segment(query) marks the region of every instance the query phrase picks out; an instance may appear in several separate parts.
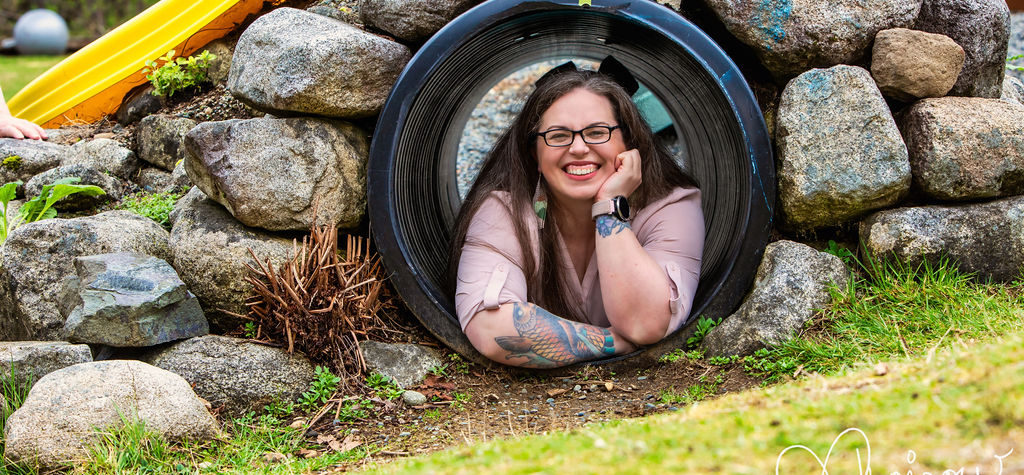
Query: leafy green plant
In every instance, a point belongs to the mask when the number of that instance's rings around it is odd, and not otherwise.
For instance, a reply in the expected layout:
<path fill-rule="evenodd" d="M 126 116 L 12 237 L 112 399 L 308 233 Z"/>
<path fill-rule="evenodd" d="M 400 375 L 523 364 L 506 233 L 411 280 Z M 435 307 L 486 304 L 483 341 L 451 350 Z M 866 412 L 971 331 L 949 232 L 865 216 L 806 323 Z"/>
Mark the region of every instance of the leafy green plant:
<path fill-rule="evenodd" d="M 1011 63 L 1024 59 L 1024 54 L 1019 54 L 1017 55 L 1009 56 L 1006 60 L 1006 66 L 1005 66 L 1007 70 L 1016 71 L 1024 71 L 1024 66 L 1016 65 Z"/>
<path fill-rule="evenodd" d="M 849 265 L 854 262 L 855 257 L 852 251 L 847 248 L 840 245 L 835 240 L 829 240 L 827 246 L 823 251 L 833 255 L 834 255 L 840 258 L 845 264 Z"/>
<path fill-rule="evenodd" d="M 441 413 L 440 409 L 435 408 L 429 409 L 424 411 L 422 415 L 422 420 L 426 422 L 438 422 L 441 418 Z"/>
<path fill-rule="evenodd" d="M 9 202 L 15 199 L 17 187 L 21 185 L 21 181 L 10 182 L 0 187 L 0 202 L 3 206 L 0 210 L 0 244 L 4 243 L 10 232 L 23 224 L 56 217 L 58 212 L 51 207 L 61 199 L 73 194 L 80 193 L 90 196 L 97 196 L 105 194 L 101 188 L 91 185 L 76 185 L 82 180 L 77 177 L 66 177 L 43 187 L 39 195 L 25 202 L 19 210 L 18 216 L 13 219 L 9 219 L 7 208 Z"/>
<path fill-rule="evenodd" d="M 672 351 L 663 355 L 659 359 L 659 363 L 674 363 L 682 359 L 699 360 L 704 357 L 704 350 L 698 349 L 687 351 L 681 348 L 677 348 Z"/>
<path fill-rule="evenodd" d="M 258 336 L 258 329 L 257 325 L 253 322 L 246 322 L 243 328 L 243 334 L 245 338 L 254 339 Z"/>
<path fill-rule="evenodd" d="M 127 210 L 151 219 L 155 221 L 162 226 L 169 227 L 169 216 L 181 194 L 172 192 L 160 192 L 158 193 L 138 193 L 125 198 L 117 207 L 117 209 Z"/>
<path fill-rule="evenodd" d="M 469 374 L 469 362 L 465 361 L 459 354 L 453 353 L 448 355 L 449 361 L 450 359 L 449 368 L 455 373 L 464 375 Z"/>
<path fill-rule="evenodd" d="M 443 365 L 435 365 L 431 366 L 428 370 L 429 373 L 434 375 L 438 377 L 447 377 L 446 371 L 449 366 L 445 364 Z"/>
<path fill-rule="evenodd" d="M 711 330 L 721 323 L 722 318 L 714 319 L 708 318 L 701 316 L 696 324 L 696 330 L 693 336 L 689 337 L 687 340 L 687 345 L 689 348 L 693 348 L 697 347 Z"/>
<path fill-rule="evenodd" d="M 399 387 L 389 378 L 377 372 L 373 372 L 366 380 L 366 386 L 372 390 L 380 398 L 388 400 L 394 400 L 399 398 L 404 391 Z"/>
<path fill-rule="evenodd" d="M 739 355 L 732 355 L 730 356 L 713 356 L 707 359 L 708 364 L 718 366 L 722 366 L 734 363 L 740 359 Z"/>
<path fill-rule="evenodd" d="M 706 375 L 698 378 L 698 384 L 692 385 L 686 388 L 683 392 L 679 393 L 675 391 L 674 387 L 664 390 L 659 393 L 659 399 L 662 403 L 671 404 L 690 404 L 701 401 L 709 396 L 714 395 L 724 380 L 723 373 L 718 373 L 713 381 L 710 381 Z"/>
<path fill-rule="evenodd" d="M 314 379 L 311 384 L 310 389 L 302 394 L 299 399 L 299 406 L 305 411 L 310 412 L 320 407 L 324 404 L 334 395 L 342 378 L 335 376 L 328 368 L 321 366 L 317 366 L 314 370 Z"/>
<path fill-rule="evenodd" d="M 207 71 L 210 62 L 217 57 L 206 50 L 196 56 L 191 56 L 187 58 L 175 57 L 175 51 L 171 50 L 164 56 L 155 61 L 147 61 L 142 71 L 154 87 L 153 95 L 170 97 L 179 91 L 196 86 L 208 81 Z M 162 65 L 157 62 L 162 61 Z"/>
<path fill-rule="evenodd" d="M 18 155 L 12 155 L 3 159 L 1 166 L 4 168 L 11 170 L 16 170 L 21 166 L 22 162 L 22 157 Z"/>
<path fill-rule="evenodd" d="M 464 406 L 470 402 L 471 396 L 468 392 L 452 392 L 453 402 L 451 406 L 454 410 L 460 410 L 464 409 Z"/>
<path fill-rule="evenodd" d="M 373 409 L 373 402 L 365 399 L 358 398 L 347 401 L 342 404 L 338 413 L 338 422 L 353 422 L 357 420 L 368 418 L 368 411 Z"/>

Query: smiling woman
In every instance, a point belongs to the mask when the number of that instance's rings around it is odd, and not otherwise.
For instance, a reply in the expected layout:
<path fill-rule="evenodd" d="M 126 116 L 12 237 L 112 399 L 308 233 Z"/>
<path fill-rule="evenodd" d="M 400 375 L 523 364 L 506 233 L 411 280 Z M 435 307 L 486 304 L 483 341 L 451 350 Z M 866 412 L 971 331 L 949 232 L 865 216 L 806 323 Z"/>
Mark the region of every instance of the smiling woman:
<path fill-rule="evenodd" d="M 515 77 L 535 77 L 570 58 L 582 65 L 597 64 L 610 54 L 627 68 L 641 85 L 635 98 L 650 125 L 671 150 L 673 157 L 700 185 L 699 201 L 705 228 L 698 285 L 686 321 L 659 344 L 631 354 L 630 366 L 656 360 L 663 352 L 686 343 L 696 317 L 721 318 L 734 311 L 749 288 L 768 239 L 775 198 L 775 177 L 768 134 L 755 99 L 739 70 L 711 39 L 682 16 L 654 2 L 604 0 L 582 8 L 577 0 L 518 1 L 489 0 L 455 19 L 423 45 L 401 74 L 377 122 L 368 165 L 368 199 L 372 233 L 396 289 L 415 316 L 441 341 L 476 362 L 486 362 L 463 330 L 460 312 L 446 285 L 456 222 L 482 157 L 496 140 L 487 122 L 501 130 L 508 125 L 505 112 L 496 108 L 482 113 L 477 106 L 493 96 L 487 92 Z M 644 215 L 638 212 L 630 225 L 636 235 Z M 583 348 L 597 340 L 581 337 L 573 342 Z M 569 314 L 550 305 L 543 309 L 561 317 Z M 641 169 L 644 182 L 659 174 Z M 655 162 L 640 151 L 642 167 Z M 628 204 L 641 209 L 640 198 L 631 196 Z M 576 131 L 591 124 L 561 124 Z M 499 336 L 520 337 L 513 327 Z M 612 139 L 631 130 L 612 130 Z M 501 340 L 509 346 L 520 342 L 514 338 Z M 569 284 L 583 287 L 577 276 Z M 602 203 L 615 212 L 615 202 Z M 511 97 L 507 88 L 498 97 Z M 597 268 L 586 262 L 585 271 Z"/>
<path fill-rule="evenodd" d="M 476 350 L 494 361 L 528 367 L 554 367 L 625 353 L 660 340 L 686 322 L 698 282 L 704 233 L 699 191 L 647 126 L 631 97 L 639 85 L 619 62 L 608 56 L 599 71 L 578 70 L 572 62 L 559 66 L 541 78 L 516 119 L 490 152 L 459 213 L 449 267 L 451 276 L 457 276 L 454 294 L 459 321 Z M 638 210 L 634 220 L 628 208 L 631 200 Z"/>

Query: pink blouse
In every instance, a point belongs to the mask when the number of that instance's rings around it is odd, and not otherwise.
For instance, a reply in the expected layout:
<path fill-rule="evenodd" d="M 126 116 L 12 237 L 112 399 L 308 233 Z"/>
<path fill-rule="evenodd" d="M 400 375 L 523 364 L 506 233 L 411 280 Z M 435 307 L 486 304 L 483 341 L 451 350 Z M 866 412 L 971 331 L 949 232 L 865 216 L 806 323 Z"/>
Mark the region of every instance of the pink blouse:
<path fill-rule="evenodd" d="M 507 192 L 495 192 L 480 205 L 470 224 L 459 264 L 456 294 L 456 311 L 463 330 L 478 312 L 512 302 L 526 302 L 527 280 L 520 263 L 523 259 L 509 214 Z M 631 227 L 642 247 L 664 269 L 671 283 L 671 297 L 667 303 L 671 313 L 671 319 L 665 336 L 678 329 L 685 321 L 690 312 L 699 277 L 704 238 L 704 223 L 700 203 L 700 191 L 692 188 L 676 188 L 668 195 L 636 212 Z M 583 314 L 587 323 L 602 327 L 610 327 L 602 299 L 596 251 L 590 258 L 581 283 L 560 235 L 559 238 L 563 259 L 561 268 L 572 290 L 584 304 Z M 531 218 L 526 220 L 534 255 L 539 255 L 537 221 L 531 209 L 521 211 Z"/>

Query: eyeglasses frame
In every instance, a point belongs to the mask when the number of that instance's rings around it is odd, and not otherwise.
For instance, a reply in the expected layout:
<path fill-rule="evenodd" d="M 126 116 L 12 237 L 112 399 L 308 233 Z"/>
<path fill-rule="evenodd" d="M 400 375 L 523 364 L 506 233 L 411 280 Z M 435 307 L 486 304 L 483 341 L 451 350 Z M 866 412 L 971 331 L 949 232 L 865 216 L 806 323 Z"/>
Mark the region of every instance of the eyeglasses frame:
<path fill-rule="evenodd" d="M 612 132 L 617 129 L 622 129 L 621 125 L 608 126 L 606 125 L 592 125 L 578 130 L 574 130 L 566 128 L 558 128 L 550 129 L 544 132 L 535 132 L 531 135 L 535 138 L 538 136 L 542 137 L 545 145 L 556 148 L 569 147 L 574 143 L 577 133 L 585 143 L 591 145 L 596 145 L 606 143 L 611 139 Z M 564 145 L 552 145 L 548 142 L 546 134 L 555 131 L 568 131 L 572 133 L 570 142 Z M 586 139 L 582 132 L 593 128 L 604 128 L 608 129 L 608 137 L 606 140 L 599 142 L 591 142 Z"/>

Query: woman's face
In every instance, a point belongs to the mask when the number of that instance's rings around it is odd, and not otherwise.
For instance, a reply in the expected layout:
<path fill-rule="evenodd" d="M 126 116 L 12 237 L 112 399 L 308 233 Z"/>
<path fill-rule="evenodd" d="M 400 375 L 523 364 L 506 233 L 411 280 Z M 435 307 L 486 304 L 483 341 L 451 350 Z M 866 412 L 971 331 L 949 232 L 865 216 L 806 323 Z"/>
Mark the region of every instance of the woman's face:
<path fill-rule="evenodd" d="M 542 137 L 537 137 L 535 148 L 539 169 L 547 183 L 550 191 L 560 201 L 582 201 L 591 203 L 604 182 L 614 173 L 616 156 L 626 150 L 621 129 L 614 129 L 608 142 L 597 144 L 587 144 L 578 133 L 573 135 L 571 146 L 555 147 L 547 145 Z M 543 114 L 537 131 L 541 133 L 555 129 L 567 129 L 576 131 L 593 126 L 619 126 L 611 102 L 605 97 L 579 87 L 556 100 Z M 554 135 L 548 134 L 550 140 Z"/>

